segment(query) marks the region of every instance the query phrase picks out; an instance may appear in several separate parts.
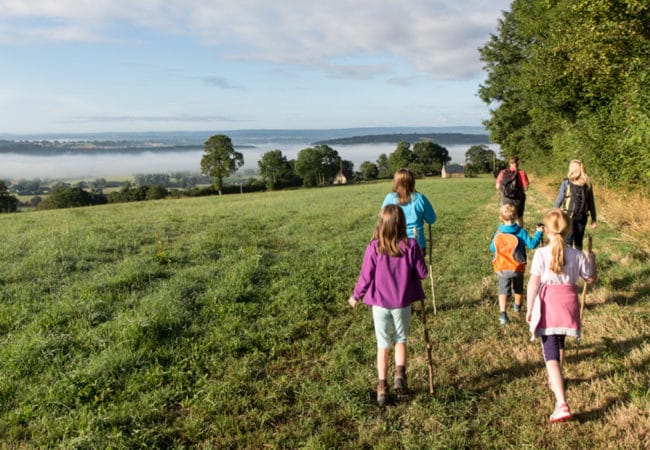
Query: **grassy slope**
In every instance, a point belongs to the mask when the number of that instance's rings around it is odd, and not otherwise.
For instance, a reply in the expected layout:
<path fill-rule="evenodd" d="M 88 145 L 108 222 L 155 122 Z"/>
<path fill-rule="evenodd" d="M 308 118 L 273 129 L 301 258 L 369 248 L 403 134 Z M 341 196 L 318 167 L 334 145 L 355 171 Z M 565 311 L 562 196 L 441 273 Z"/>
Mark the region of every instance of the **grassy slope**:
<path fill-rule="evenodd" d="M 572 342 L 566 368 L 569 398 L 577 420 L 553 427 L 547 423 L 552 404 L 538 344 L 529 342 L 523 315 L 501 329 L 497 323 L 496 282 L 490 268 L 489 240 L 497 222 L 493 179 L 418 180 L 418 189 L 430 198 L 440 218 L 434 226 L 434 269 L 438 315 L 427 314 L 434 350 L 435 396 L 429 396 L 421 320 L 413 319 L 411 338 L 410 383 L 415 392 L 413 401 L 379 411 L 373 403 L 375 345 L 370 314 L 364 308 L 348 309 L 346 300 L 356 280 L 364 250 L 389 183 L 308 190 L 139 203 L 0 216 L 4 238 L 0 244 L 0 435 L 7 446 L 125 447 L 157 446 L 360 448 L 498 448 L 648 447 L 650 330 L 648 254 L 621 240 L 619 232 L 602 225 L 594 232 L 601 282 L 590 292 L 584 327 L 585 335 L 577 357 Z M 527 222 L 535 223 L 550 201 L 534 191 L 530 194 Z"/>

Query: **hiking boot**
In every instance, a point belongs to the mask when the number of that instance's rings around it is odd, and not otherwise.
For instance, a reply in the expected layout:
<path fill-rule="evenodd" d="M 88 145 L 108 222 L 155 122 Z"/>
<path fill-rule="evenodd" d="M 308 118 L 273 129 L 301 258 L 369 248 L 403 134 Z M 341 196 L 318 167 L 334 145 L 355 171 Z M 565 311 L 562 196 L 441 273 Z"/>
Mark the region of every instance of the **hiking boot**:
<path fill-rule="evenodd" d="M 562 422 L 570 420 L 572 416 L 569 409 L 568 405 L 565 403 L 556 405 L 555 409 L 549 418 L 551 423 Z"/>
<path fill-rule="evenodd" d="M 518 313 L 521 312 L 521 308 L 522 309 L 521 305 L 515 303 L 514 306 L 514 312 Z"/>
<path fill-rule="evenodd" d="M 388 394 L 388 389 L 387 385 L 383 385 L 379 384 L 377 388 L 377 404 L 380 408 L 384 408 L 386 406 Z"/>
<path fill-rule="evenodd" d="M 394 377 L 394 389 L 396 393 L 398 402 L 405 402 L 410 400 L 410 394 L 407 386 L 406 377 Z"/>

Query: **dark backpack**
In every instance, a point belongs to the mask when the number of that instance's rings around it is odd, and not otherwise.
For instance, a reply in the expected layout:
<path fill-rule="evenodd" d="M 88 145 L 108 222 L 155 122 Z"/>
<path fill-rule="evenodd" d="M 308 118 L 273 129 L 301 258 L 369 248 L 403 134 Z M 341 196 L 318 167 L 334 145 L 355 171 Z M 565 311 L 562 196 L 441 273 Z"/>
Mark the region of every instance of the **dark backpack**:
<path fill-rule="evenodd" d="M 575 218 L 580 219 L 586 218 L 588 209 L 587 200 L 587 191 L 588 187 L 585 185 L 578 185 L 567 181 L 567 186 L 564 200 L 561 208 L 566 212 L 569 217 L 573 219 Z"/>
<path fill-rule="evenodd" d="M 523 190 L 520 181 L 518 170 L 504 169 L 501 184 L 504 197 L 513 199 L 517 199 L 522 197 Z"/>

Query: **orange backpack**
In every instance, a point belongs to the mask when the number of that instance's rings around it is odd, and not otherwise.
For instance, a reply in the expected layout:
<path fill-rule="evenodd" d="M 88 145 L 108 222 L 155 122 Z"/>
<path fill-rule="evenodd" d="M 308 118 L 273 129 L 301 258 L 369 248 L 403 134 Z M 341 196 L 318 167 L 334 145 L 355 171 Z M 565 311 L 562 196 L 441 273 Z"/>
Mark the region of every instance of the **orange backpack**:
<path fill-rule="evenodd" d="M 515 235 L 500 232 L 495 235 L 494 239 L 495 255 L 492 261 L 493 266 L 496 273 L 501 273 L 524 272 L 527 263 L 517 260 L 516 255 L 519 241 Z"/>

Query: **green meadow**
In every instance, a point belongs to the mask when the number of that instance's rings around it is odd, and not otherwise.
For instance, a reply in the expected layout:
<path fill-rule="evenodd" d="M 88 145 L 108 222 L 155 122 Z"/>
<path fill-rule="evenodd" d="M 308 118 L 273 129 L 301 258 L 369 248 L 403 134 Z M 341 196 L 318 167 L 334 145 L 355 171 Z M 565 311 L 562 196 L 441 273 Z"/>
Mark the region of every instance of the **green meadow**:
<path fill-rule="evenodd" d="M 413 398 L 409 403 L 391 403 L 383 411 L 375 406 L 375 344 L 371 315 L 365 307 L 349 308 L 347 299 L 353 289 L 380 205 L 391 182 L 265 193 L 116 204 L 84 208 L 0 215 L 0 442 L 0 448 L 386 448 L 648 448 L 650 444 L 650 254 L 626 238 L 625 232 L 602 223 L 592 232 L 600 279 L 588 292 L 583 338 L 579 348 L 569 339 L 565 375 L 574 420 L 561 424 L 548 423 L 554 400 L 548 387 L 539 343 L 530 342 L 524 313 L 516 314 L 509 303 L 510 324 L 498 326 L 497 281 L 491 268 L 488 244 L 498 224 L 497 198 L 492 177 L 465 179 L 418 179 L 416 188 L 430 199 L 438 215 L 432 242 L 437 313 L 434 317 L 429 280 L 425 280 L 427 321 L 415 316 L 411 325 L 408 372 Z M 531 187 L 525 220 L 531 231 L 553 201 Z M 433 347 L 434 395 L 430 395 L 423 327 L 428 327 Z"/>

